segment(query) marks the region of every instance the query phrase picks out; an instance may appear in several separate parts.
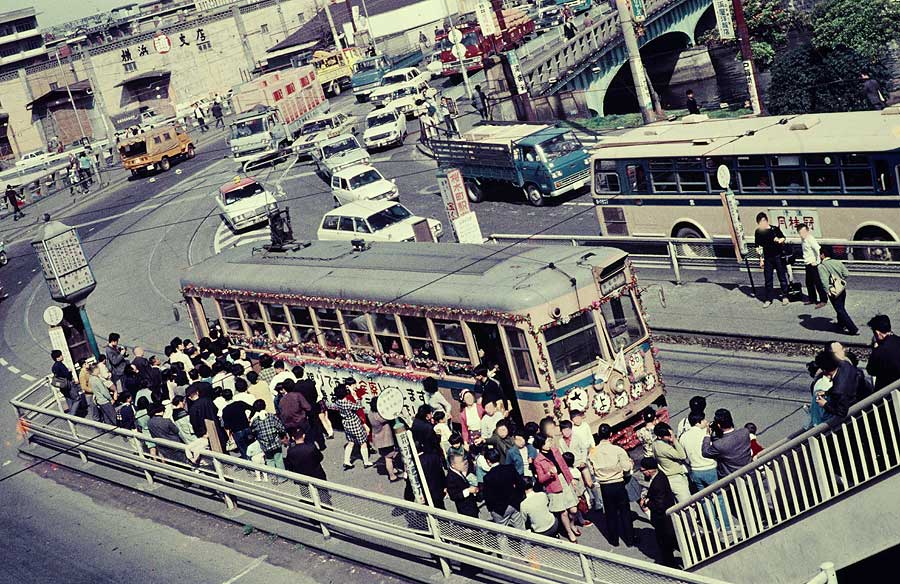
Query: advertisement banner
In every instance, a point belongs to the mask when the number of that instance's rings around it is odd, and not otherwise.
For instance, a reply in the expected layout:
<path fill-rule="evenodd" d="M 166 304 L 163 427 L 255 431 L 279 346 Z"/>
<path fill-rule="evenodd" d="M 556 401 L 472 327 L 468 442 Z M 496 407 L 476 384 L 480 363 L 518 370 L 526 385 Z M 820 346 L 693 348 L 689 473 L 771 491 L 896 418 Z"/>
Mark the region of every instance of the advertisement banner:
<path fill-rule="evenodd" d="M 491 4 L 488 0 L 480 0 L 476 7 L 476 15 L 478 24 L 484 37 L 500 35 L 500 31 L 496 17 Z"/>
<path fill-rule="evenodd" d="M 713 0 L 713 5 L 716 18 L 718 31 L 721 40 L 735 39 L 735 33 L 732 14 L 732 0 Z"/>
<path fill-rule="evenodd" d="M 817 238 L 822 237 L 821 227 L 817 210 L 790 208 L 769 208 L 767 212 L 771 225 L 779 227 L 787 237 L 796 237 L 796 227 L 802 224 L 806 224 L 813 236 Z"/>
<path fill-rule="evenodd" d="M 725 209 L 727 222 L 732 240 L 734 245 L 736 258 L 738 262 L 742 261 L 749 251 L 745 238 L 745 233 L 737 201 L 733 191 L 729 188 L 721 194 L 722 201 Z"/>

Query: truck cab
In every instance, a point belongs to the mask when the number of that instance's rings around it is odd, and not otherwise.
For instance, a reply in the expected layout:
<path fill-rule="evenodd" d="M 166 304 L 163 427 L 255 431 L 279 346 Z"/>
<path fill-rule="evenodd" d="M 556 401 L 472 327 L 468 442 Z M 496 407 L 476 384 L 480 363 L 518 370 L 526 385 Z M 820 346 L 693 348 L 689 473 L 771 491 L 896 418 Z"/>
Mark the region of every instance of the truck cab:
<path fill-rule="evenodd" d="M 588 185 L 590 180 L 590 155 L 582 146 L 574 132 L 564 128 L 548 128 L 518 140 L 513 145 L 512 153 L 527 197 L 532 204 L 538 204 L 537 198 L 556 197 Z"/>
<path fill-rule="evenodd" d="M 287 139 L 287 133 L 276 109 L 260 106 L 238 116 L 230 123 L 230 142 L 233 155 L 238 163 L 258 159 L 277 154 Z"/>

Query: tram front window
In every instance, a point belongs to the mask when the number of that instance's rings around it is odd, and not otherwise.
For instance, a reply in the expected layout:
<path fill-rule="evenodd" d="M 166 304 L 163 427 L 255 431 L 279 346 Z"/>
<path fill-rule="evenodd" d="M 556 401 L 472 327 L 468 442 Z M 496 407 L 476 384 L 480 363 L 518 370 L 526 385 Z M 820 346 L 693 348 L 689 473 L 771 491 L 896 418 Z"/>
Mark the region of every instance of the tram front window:
<path fill-rule="evenodd" d="M 550 327 L 544 333 L 550 358 L 557 380 L 565 378 L 592 365 L 601 354 L 595 323 L 591 312 L 586 312 L 572 318 L 568 323 Z"/>
<path fill-rule="evenodd" d="M 639 309 L 632 295 L 629 293 L 613 299 L 601 306 L 602 312 L 613 350 L 617 352 L 634 344 L 640 340 L 647 334 L 639 315 Z"/>

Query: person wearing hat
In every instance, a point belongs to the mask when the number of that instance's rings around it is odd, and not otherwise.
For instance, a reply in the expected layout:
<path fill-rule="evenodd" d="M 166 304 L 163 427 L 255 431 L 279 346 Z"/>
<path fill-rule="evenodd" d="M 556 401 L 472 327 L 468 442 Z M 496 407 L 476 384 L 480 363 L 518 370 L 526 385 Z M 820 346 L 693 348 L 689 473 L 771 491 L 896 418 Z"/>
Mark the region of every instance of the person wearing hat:
<path fill-rule="evenodd" d="M 6 188 L 5 195 L 8 206 L 13 210 L 13 220 L 16 221 L 21 217 L 26 215 L 19 209 L 18 202 L 18 194 L 15 188 L 9 183 Z"/>
<path fill-rule="evenodd" d="M 460 418 L 461 432 L 464 444 L 468 448 L 470 445 L 483 443 L 482 432 L 482 419 L 485 414 L 483 407 L 476 400 L 475 394 L 470 389 L 464 389 L 460 395 Z"/>

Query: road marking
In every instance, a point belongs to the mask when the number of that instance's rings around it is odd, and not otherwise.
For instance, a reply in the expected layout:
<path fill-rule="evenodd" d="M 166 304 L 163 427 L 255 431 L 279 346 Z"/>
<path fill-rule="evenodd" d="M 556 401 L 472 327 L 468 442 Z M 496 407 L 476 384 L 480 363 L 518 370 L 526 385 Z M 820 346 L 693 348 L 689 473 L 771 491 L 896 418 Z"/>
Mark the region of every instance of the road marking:
<path fill-rule="evenodd" d="M 231 578 L 223 582 L 223 584 L 233 584 L 245 576 L 265 562 L 269 555 L 263 555 L 252 562 L 242 571 L 237 574 Z"/>
<path fill-rule="evenodd" d="M 9 371 L 17 375 L 21 373 L 21 370 L 14 366 L 10 365 L 6 367 Z"/>
<path fill-rule="evenodd" d="M 310 176 L 316 175 L 317 174 L 315 170 L 306 171 L 291 175 L 284 175 L 279 179 L 278 184 L 285 180 L 292 180 L 300 178 L 304 178 Z"/>
<path fill-rule="evenodd" d="M 24 373 L 20 376 L 25 380 L 31 382 L 33 382 L 37 380 L 37 378 L 31 375 Z"/>
<path fill-rule="evenodd" d="M 8 364 L 8 363 L 4 358 L 0 358 L 0 365 L 4 366 L 5 368 Z"/>
<path fill-rule="evenodd" d="M 265 225 L 252 231 L 236 234 L 222 221 L 217 229 L 214 239 L 213 250 L 216 255 L 228 248 L 252 244 L 269 240 L 270 236 L 268 230 Z"/>

